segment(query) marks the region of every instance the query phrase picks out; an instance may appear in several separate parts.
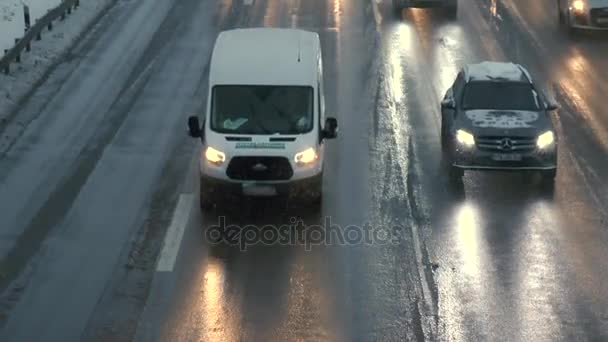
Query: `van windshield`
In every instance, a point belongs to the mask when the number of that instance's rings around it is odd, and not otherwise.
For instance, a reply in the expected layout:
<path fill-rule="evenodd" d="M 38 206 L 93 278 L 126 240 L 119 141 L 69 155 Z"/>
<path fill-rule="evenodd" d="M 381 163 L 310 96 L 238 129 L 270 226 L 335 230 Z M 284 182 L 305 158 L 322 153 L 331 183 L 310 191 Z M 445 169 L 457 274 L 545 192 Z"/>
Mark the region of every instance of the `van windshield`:
<path fill-rule="evenodd" d="M 313 88 L 308 86 L 269 86 L 247 85 L 227 85 L 213 87 L 211 110 L 211 129 L 219 133 L 234 134 L 268 135 L 279 134 L 301 134 L 310 132 L 313 127 L 313 117 L 314 100 Z"/>

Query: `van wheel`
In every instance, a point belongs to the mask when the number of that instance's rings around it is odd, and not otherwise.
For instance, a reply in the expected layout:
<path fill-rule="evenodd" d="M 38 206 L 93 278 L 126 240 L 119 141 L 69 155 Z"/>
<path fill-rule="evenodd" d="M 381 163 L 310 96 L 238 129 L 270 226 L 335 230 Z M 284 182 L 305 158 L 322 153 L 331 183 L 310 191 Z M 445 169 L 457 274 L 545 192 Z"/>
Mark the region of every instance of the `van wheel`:
<path fill-rule="evenodd" d="M 322 177 L 320 177 L 319 180 L 314 182 L 311 188 L 310 197 L 311 203 L 313 207 L 320 207 L 322 203 L 323 198 L 323 194 Z"/>
<path fill-rule="evenodd" d="M 201 179 L 200 184 L 199 199 L 201 212 L 205 213 L 212 209 L 214 205 L 213 196 L 213 192 L 209 185 L 205 180 Z"/>

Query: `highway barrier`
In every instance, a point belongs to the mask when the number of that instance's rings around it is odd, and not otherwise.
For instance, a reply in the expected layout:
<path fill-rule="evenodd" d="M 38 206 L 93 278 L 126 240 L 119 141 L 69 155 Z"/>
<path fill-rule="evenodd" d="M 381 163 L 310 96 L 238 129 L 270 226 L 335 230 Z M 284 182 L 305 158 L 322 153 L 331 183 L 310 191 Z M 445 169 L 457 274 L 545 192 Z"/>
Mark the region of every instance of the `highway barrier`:
<path fill-rule="evenodd" d="M 27 52 L 31 51 L 31 45 L 33 40 L 41 41 L 43 32 L 46 28 L 49 32 L 53 30 L 53 22 L 57 20 L 65 20 L 67 15 L 71 13 L 73 9 L 77 9 L 80 4 L 80 0 L 63 0 L 60 5 L 50 10 L 42 17 L 35 22 L 32 26 L 30 20 L 29 8 L 24 4 L 24 13 L 25 33 L 22 38 L 15 38 L 15 45 L 10 49 L 5 50 L 4 54 L 0 60 L 0 70 L 6 74 L 10 74 L 10 69 L 11 63 L 21 63 L 21 55 L 24 50 Z"/>

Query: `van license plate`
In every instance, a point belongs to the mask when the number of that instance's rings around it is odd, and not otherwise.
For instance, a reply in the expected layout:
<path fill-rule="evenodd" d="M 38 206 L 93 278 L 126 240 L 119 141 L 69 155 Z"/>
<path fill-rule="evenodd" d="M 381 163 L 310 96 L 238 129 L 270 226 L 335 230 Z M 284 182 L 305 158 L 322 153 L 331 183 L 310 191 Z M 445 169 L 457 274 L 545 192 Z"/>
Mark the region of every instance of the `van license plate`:
<path fill-rule="evenodd" d="M 498 161 L 521 161 L 522 159 L 522 155 L 518 154 L 494 154 L 492 158 L 493 160 Z"/>
<path fill-rule="evenodd" d="M 277 192 L 275 187 L 271 185 L 264 185 L 252 183 L 246 183 L 242 185 L 243 194 L 247 196 L 258 196 L 263 197 L 276 196 Z"/>

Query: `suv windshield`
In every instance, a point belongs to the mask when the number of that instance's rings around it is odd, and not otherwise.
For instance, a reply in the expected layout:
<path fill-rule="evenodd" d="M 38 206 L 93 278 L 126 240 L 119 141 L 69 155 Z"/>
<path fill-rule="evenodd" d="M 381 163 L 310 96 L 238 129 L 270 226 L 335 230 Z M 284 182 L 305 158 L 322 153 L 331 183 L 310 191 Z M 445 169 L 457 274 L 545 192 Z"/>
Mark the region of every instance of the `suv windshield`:
<path fill-rule="evenodd" d="M 536 111 L 540 110 L 540 101 L 536 92 L 530 84 L 519 82 L 503 82 L 477 81 L 468 83 L 465 88 L 463 96 L 463 110 L 471 110 L 482 109 Z"/>
<path fill-rule="evenodd" d="M 310 132 L 313 127 L 313 88 L 306 86 L 265 86 L 243 85 L 230 85 L 228 86 L 217 86 L 213 88 L 211 115 L 211 129 L 219 133 L 263 135 L 280 134 L 301 134 Z"/>

